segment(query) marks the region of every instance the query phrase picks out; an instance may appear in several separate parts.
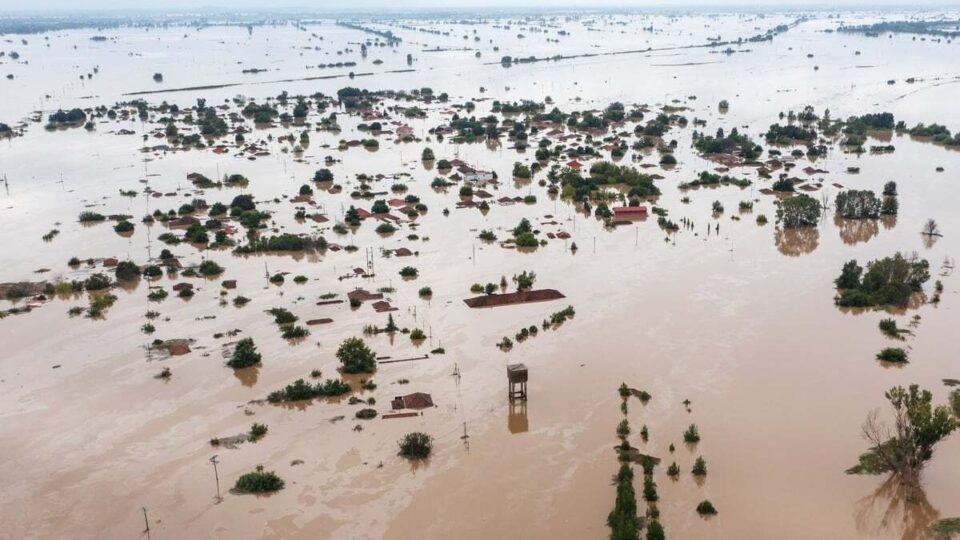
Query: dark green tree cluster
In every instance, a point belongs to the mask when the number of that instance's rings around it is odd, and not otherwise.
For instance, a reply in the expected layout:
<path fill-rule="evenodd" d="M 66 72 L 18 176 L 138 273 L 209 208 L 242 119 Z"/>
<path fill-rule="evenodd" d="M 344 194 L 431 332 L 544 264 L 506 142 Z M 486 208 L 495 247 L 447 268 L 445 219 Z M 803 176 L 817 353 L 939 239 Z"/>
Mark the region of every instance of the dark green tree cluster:
<path fill-rule="evenodd" d="M 627 463 L 621 463 L 617 476 L 617 494 L 614 508 L 607 517 L 607 523 L 611 530 L 610 540 L 636 540 L 643 525 L 637 515 L 637 506 L 636 495 L 633 485 L 634 471 Z"/>
<path fill-rule="evenodd" d="M 785 229 L 804 227 L 816 225 L 819 221 L 821 216 L 821 206 L 820 202 L 806 194 L 801 194 L 786 199 L 778 203 L 777 212 L 777 222 L 781 224 Z"/>
<path fill-rule="evenodd" d="M 841 192 L 836 196 L 835 205 L 837 214 L 846 219 L 854 219 L 879 218 L 881 207 L 881 202 L 876 196 L 872 190 L 847 190 Z"/>
<path fill-rule="evenodd" d="M 732 154 L 741 156 L 748 161 L 756 159 L 762 151 L 762 148 L 757 145 L 746 135 L 740 134 L 736 128 L 731 129 L 730 134 L 725 134 L 722 128 L 719 128 L 715 136 L 712 137 L 694 132 L 693 136 L 694 146 L 701 154 Z"/>
<path fill-rule="evenodd" d="M 812 128 L 794 124 L 783 125 L 777 124 L 773 124 L 764 135 L 767 142 L 773 144 L 790 144 L 798 141 L 805 142 L 809 142 L 814 141 L 817 137 L 816 131 Z"/>
<path fill-rule="evenodd" d="M 312 385 L 302 379 L 298 379 L 293 383 L 288 385 L 282 389 L 272 392 L 267 396 L 267 400 L 272 403 L 276 403 L 309 400 L 321 397 L 335 397 L 343 395 L 351 391 L 351 387 L 349 383 L 339 380 L 331 379 Z"/>
<path fill-rule="evenodd" d="M 431 436 L 422 432 L 413 432 L 405 435 L 398 443 L 400 450 L 400 455 L 409 459 L 424 459 L 428 457 L 432 451 L 433 440 Z"/>
<path fill-rule="evenodd" d="M 372 373 L 376 368 L 377 364 L 376 359 L 376 355 L 365 343 L 361 338 L 352 337 L 344 340 L 339 347 L 336 353 L 336 356 L 342 365 L 343 372 L 348 374 L 363 373 Z"/>
<path fill-rule="evenodd" d="M 841 274 L 835 281 L 836 287 L 842 291 L 835 299 L 837 305 L 848 307 L 863 307 L 893 305 L 898 306 L 906 305 L 912 295 L 922 291 L 922 286 L 930 277 L 928 261 L 914 256 L 907 258 L 898 253 L 893 256 L 869 262 L 865 271 L 854 259 L 844 264 Z"/>
<path fill-rule="evenodd" d="M 261 357 L 252 338 L 244 338 L 237 343 L 230 359 L 227 363 L 227 366 L 236 369 L 247 368 L 261 363 Z"/>

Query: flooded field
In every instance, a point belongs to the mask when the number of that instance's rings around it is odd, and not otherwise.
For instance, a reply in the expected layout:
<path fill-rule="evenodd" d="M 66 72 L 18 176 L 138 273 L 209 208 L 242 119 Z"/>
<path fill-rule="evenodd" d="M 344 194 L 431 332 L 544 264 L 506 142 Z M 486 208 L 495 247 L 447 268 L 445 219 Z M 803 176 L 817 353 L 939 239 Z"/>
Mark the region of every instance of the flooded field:
<path fill-rule="evenodd" d="M 960 251 L 960 136 L 932 137 L 917 124 L 960 130 L 960 43 L 951 37 L 901 32 L 841 32 L 841 28 L 918 17 L 958 20 L 960 12 L 923 13 L 624 14 L 590 13 L 334 20 L 317 16 L 278 24 L 95 28 L 0 36 L 0 213 L 0 478 L 0 538 L 605 538 L 617 495 L 618 423 L 628 419 L 627 446 L 663 460 L 651 475 L 659 491 L 656 503 L 641 500 L 641 464 L 635 464 L 638 514 L 661 524 L 668 538 L 932 538 L 929 523 L 960 515 L 960 435 L 938 443 L 913 491 L 893 476 L 845 474 L 870 445 L 860 430 L 871 411 L 892 417 L 884 391 L 913 383 L 932 392 L 934 405 L 949 404 L 959 372 L 954 258 Z M 838 307 L 835 280 L 851 258 L 861 265 L 899 253 L 928 260 L 930 278 L 901 305 Z M 525 288 L 523 272 L 536 273 L 532 288 L 558 290 L 564 298 L 472 309 L 463 300 Z M 380 362 L 372 374 L 342 374 L 336 353 L 345 339 L 362 338 Z M 296 379 L 346 381 L 350 391 L 309 400 L 267 400 Z M 838 195 L 868 189 L 887 203 L 881 216 L 844 218 Z M 239 494 L 236 479 L 260 466 L 284 479 L 284 488 L 269 495 Z M 410 432 L 426 432 L 434 441 L 427 459 L 400 457 L 397 441 Z M 818 210 L 812 222 L 792 226 L 777 213 L 804 194 Z M 528 399 L 509 401 L 506 365 L 521 363 L 529 369 Z M 240 339 L 253 338 L 262 362 L 239 370 L 225 366 Z M 391 408 L 394 397 L 428 393 L 434 406 Z M 752 141 L 714 152 L 707 143 L 729 140 L 734 130 Z M 904 330 L 897 340 L 877 330 L 890 317 Z M 649 400 L 620 398 L 620 384 L 649 393 Z M 885 348 L 901 349 L 910 362 L 879 361 Z M 783 139 L 771 138 L 774 125 L 798 127 Z M 103 288 L 80 285 L 99 273 L 110 279 Z M 269 426 L 266 435 L 246 441 L 253 423 Z M 890 112 L 890 127 L 861 118 Z M 700 442 L 683 442 L 691 423 L 699 428 Z M 711 501 L 717 515 L 698 515 L 700 501 Z M 690 474 L 701 455 L 710 474 Z M 940 235 L 922 234 L 932 218 Z M 277 307 L 299 319 L 287 324 Z"/>

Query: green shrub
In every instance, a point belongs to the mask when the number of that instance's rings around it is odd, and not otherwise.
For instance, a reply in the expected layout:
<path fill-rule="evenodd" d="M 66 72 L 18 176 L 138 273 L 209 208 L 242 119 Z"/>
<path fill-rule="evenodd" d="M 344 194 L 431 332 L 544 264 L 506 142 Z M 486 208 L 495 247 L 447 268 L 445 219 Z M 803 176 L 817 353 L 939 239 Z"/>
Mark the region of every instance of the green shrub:
<path fill-rule="evenodd" d="M 700 441 L 699 433 L 696 424 L 691 424 L 684 433 L 683 436 L 684 441 L 690 443 L 695 443 Z"/>
<path fill-rule="evenodd" d="M 251 427 L 248 434 L 250 440 L 255 441 L 265 436 L 268 431 L 268 426 L 264 424 L 254 423 Z"/>
<path fill-rule="evenodd" d="M 274 322 L 279 325 L 285 325 L 292 324 L 298 320 L 298 317 L 288 310 L 284 308 L 273 308 L 267 311 L 275 317 Z"/>
<path fill-rule="evenodd" d="M 115 232 L 120 233 L 132 232 L 135 228 L 134 224 L 125 220 L 121 220 L 123 221 L 118 222 L 114 227 Z"/>
<path fill-rule="evenodd" d="M 873 300 L 869 294 L 863 291 L 856 289 L 849 289 L 843 291 L 835 300 L 837 305 L 843 307 L 868 307 L 873 305 Z"/>
<path fill-rule="evenodd" d="M 900 363 L 904 363 L 908 362 L 908 356 L 905 350 L 901 348 L 885 348 L 875 356 L 879 360 Z"/>
<path fill-rule="evenodd" d="M 242 493 L 261 493 L 278 491 L 284 488 L 284 481 L 272 471 L 264 471 L 262 467 L 258 466 L 256 471 L 244 474 L 237 479 L 235 486 L 235 490 Z"/>
<path fill-rule="evenodd" d="M 303 327 L 295 325 L 290 325 L 284 327 L 281 334 L 284 339 L 300 339 L 305 337 L 309 335 L 309 331 Z"/>
<path fill-rule="evenodd" d="M 399 271 L 399 275 L 405 277 L 418 277 L 418 271 L 416 268 L 409 266 L 405 266 Z"/>
<path fill-rule="evenodd" d="M 715 508 L 709 500 L 704 500 L 697 505 L 696 510 L 698 514 L 703 515 L 714 515 L 718 513 Z"/>
<path fill-rule="evenodd" d="M 672 477 L 676 477 L 680 475 L 680 470 L 676 462 L 674 462 L 668 467 L 667 472 L 668 476 Z"/>
<path fill-rule="evenodd" d="M 215 276 L 224 273 L 224 268 L 219 265 L 215 262 L 209 259 L 203 261 L 198 268 L 200 274 L 204 276 Z"/>
<path fill-rule="evenodd" d="M 515 242 L 516 246 L 521 247 L 537 247 L 539 243 L 535 236 L 532 232 L 525 232 L 515 236 Z"/>
<path fill-rule="evenodd" d="M 168 297 L 168 292 L 162 288 L 155 288 L 150 291 L 147 296 L 148 300 L 153 301 L 161 301 Z"/>
<path fill-rule="evenodd" d="M 418 328 L 414 328 L 410 333 L 410 339 L 413 341 L 422 341 L 427 337 L 423 330 Z"/>
<path fill-rule="evenodd" d="M 383 222 L 378 225 L 375 230 L 379 234 L 390 234 L 396 231 L 398 229 L 393 225 L 387 222 Z"/>
<path fill-rule="evenodd" d="M 118 296 L 102 293 L 100 294 L 91 295 L 89 302 L 89 306 L 87 310 L 87 316 L 91 318 L 97 318 L 102 316 L 104 312 L 116 302 Z"/>
<path fill-rule="evenodd" d="M 106 220 L 106 216 L 95 212 L 89 211 L 84 211 L 79 214 L 78 220 L 82 223 L 99 222 Z"/>
<path fill-rule="evenodd" d="M 897 326 L 897 324 L 895 320 L 891 318 L 884 318 L 879 323 L 879 328 L 883 334 L 892 337 L 901 338 L 900 334 L 901 330 Z"/>
<path fill-rule="evenodd" d="M 371 419 L 375 418 L 378 414 L 375 409 L 367 408 L 358 410 L 355 414 L 356 418 L 361 419 Z"/>
<path fill-rule="evenodd" d="M 691 472 L 696 476 L 705 476 L 707 473 L 707 468 L 706 463 L 702 456 L 698 456 L 693 467 Z"/>
<path fill-rule="evenodd" d="M 431 297 L 432 295 L 432 289 L 429 287 L 421 287 L 418 293 L 420 297 L 424 298 Z"/>

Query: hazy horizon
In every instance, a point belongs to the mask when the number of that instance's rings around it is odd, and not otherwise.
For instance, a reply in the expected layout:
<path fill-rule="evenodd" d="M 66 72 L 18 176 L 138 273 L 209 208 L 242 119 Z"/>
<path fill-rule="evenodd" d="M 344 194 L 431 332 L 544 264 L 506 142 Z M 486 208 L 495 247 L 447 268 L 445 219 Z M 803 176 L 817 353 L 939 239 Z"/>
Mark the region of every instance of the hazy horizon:
<path fill-rule="evenodd" d="M 687 8 L 730 9 L 831 8 L 846 9 L 901 8 L 905 9 L 924 8 L 960 8 L 959 2 L 938 0 L 918 0 L 908 3 L 901 0 L 876 0 L 871 2 L 816 0 L 801 2 L 797 0 L 767 0 L 751 2 L 724 0 L 680 0 L 670 3 L 646 0 L 524 0 L 458 0 L 444 2 L 437 0 L 410 0 L 402 2 L 393 2 L 386 0 L 370 0 L 361 5 L 344 6 L 341 2 L 311 2 L 303 0 L 276 0 L 268 6 L 257 0 L 203 0 L 202 4 L 185 0 L 169 0 L 150 5 L 130 0 L 87 0 L 79 3 L 74 0 L 39 0 L 28 5 L 7 0 L 0 0 L 0 13 L 14 13 L 102 11 L 128 11 L 151 12 L 170 10 L 194 11 L 236 9 L 263 11 L 291 10 L 314 12 L 357 12 L 381 10 L 398 11 L 427 9 L 449 11 L 461 9 L 491 8 L 516 10 L 525 9 L 595 9 L 638 8 L 661 9 Z"/>

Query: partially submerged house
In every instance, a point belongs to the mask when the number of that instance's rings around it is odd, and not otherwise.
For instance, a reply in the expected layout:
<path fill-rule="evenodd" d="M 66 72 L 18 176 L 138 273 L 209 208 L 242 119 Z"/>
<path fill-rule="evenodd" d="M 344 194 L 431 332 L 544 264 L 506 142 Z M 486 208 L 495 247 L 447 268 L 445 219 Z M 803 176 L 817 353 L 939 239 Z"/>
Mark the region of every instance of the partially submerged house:
<path fill-rule="evenodd" d="M 430 394 L 419 392 L 415 392 L 407 395 L 395 397 L 392 401 L 391 404 L 392 409 L 396 410 L 405 409 L 423 409 L 433 407 L 435 406 L 433 402 Z"/>
<path fill-rule="evenodd" d="M 645 217 L 647 214 L 647 208 L 644 206 L 625 206 L 621 207 L 616 207 L 612 208 L 615 218 L 624 218 Z"/>

